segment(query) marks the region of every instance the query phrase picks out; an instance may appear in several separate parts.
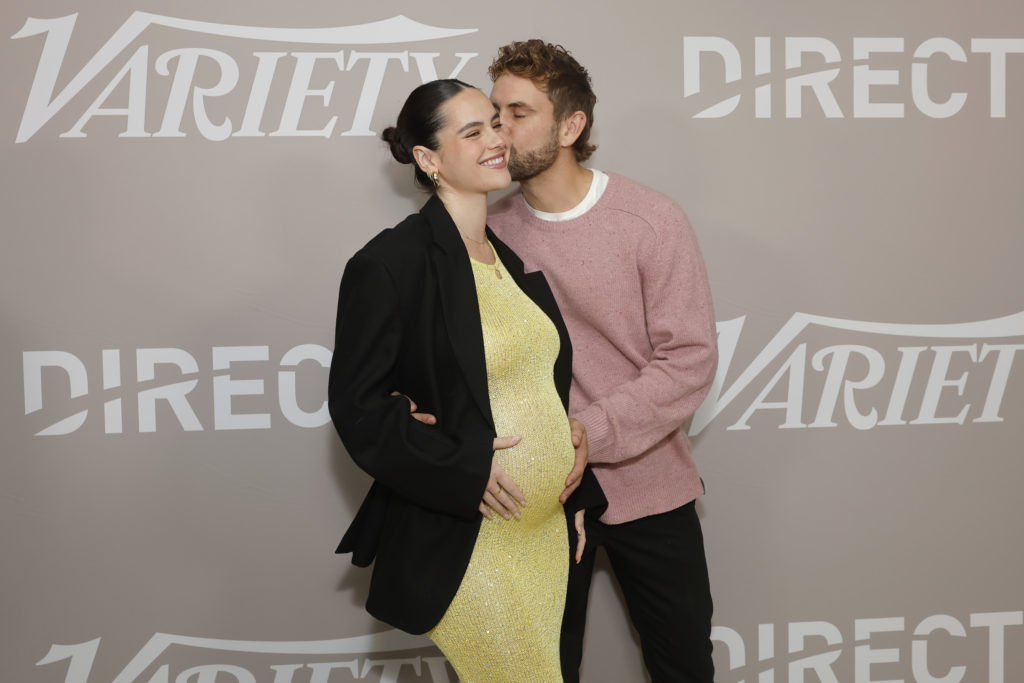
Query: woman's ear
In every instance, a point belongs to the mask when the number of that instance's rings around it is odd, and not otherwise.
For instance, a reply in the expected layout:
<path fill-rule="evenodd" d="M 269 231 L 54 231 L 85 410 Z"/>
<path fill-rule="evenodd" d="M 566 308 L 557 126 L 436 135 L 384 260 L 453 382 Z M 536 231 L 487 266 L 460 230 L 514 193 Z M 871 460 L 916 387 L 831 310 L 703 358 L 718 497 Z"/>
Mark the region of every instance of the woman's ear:
<path fill-rule="evenodd" d="M 418 145 L 413 147 L 412 152 L 415 162 L 422 172 L 429 176 L 438 169 L 438 156 L 436 152 L 424 146 Z"/>

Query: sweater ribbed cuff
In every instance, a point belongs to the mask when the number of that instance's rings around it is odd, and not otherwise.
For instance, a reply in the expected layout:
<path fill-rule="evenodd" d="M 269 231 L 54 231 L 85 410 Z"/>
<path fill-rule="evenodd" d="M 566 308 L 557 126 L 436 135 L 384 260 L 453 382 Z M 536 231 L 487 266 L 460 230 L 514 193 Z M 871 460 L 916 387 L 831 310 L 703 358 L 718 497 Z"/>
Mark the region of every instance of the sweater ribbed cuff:
<path fill-rule="evenodd" d="M 611 426 L 606 414 L 602 407 L 595 403 L 577 415 L 573 416 L 585 426 L 588 443 L 588 462 L 594 463 L 607 462 L 614 462 L 614 441 Z"/>

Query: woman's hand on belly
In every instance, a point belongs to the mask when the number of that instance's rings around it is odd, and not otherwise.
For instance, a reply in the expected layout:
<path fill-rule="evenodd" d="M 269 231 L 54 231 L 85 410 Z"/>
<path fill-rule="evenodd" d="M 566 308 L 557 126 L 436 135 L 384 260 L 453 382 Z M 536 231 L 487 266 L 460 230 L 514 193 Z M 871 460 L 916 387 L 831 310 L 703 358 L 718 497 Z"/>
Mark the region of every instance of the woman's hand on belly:
<path fill-rule="evenodd" d="M 479 509 L 485 518 L 491 519 L 493 515 L 492 510 L 508 520 L 512 516 L 520 518 L 519 506 L 526 506 L 525 497 L 517 485 L 507 474 L 497 459 L 492 459 L 491 471 Z M 516 436 L 496 437 L 493 442 L 494 451 L 510 448 L 519 443 L 522 437 Z"/>

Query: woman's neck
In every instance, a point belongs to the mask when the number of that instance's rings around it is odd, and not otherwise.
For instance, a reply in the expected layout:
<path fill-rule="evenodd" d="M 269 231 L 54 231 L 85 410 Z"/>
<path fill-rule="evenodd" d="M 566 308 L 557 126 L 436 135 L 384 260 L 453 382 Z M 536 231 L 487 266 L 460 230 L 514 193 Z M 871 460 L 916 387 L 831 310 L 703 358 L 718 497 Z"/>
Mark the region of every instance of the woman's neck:
<path fill-rule="evenodd" d="M 459 193 L 441 188 L 438 194 L 459 231 L 466 238 L 474 242 L 481 243 L 486 241 L 487 194 L 481 193 Z"/>

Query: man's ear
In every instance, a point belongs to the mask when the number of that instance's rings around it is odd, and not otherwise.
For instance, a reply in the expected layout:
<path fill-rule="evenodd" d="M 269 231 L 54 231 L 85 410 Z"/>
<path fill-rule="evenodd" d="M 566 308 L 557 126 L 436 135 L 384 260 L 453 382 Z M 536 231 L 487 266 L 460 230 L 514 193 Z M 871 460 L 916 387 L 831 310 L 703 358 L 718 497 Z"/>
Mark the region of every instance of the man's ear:
<path fill-rule="evenodd" d="M 439 168 L 439 160 L 437 152 L 426 147 L 417 145 L 413 147 L 412 152 L 415 162 L 420 169 L 428 176 Z"/>
<path fill-rule="evenodd" d="M 582 133 L 585 128 L 587 120 L 586 114 L 581 111 L 575 111 L 563 120 L 559 127 L 560 131 L 560 144 L 564 147 L 569 147 L 573 145 Z"/>

